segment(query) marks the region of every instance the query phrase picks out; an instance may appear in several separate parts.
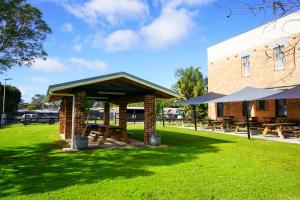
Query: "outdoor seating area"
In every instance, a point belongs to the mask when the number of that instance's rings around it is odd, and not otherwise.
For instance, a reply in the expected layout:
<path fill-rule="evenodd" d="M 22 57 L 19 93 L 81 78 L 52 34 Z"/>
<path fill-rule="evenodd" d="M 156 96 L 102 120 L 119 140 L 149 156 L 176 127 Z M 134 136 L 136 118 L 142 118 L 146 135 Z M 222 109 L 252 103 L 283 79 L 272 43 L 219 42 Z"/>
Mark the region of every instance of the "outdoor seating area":
<path fill-rule="evenodd" d="M 70 148 L 63 151 L 76 151 L 79 149 L 85 149 L 96 145 L 105 145 L 108 141 L 112 141 L 116 144 L 124 143 L 130 145 L 132 142 L 129 137 L 127 130 L 127 105 L 131 103 L 144 102 L 144 136 L 143 145 L 160 145 L 159 141 L 151 138 L 160 138 L 156 133 L 155 102 L 155 98 L 166 99 L 179 97 L 177 93 L 173 91 L 158 85 L 124 72 L 120 72 L 96 77 L 63 83 L 62 84 L 50 85 L 47 94 L 48 102 L 61 100 L 60 117 L 60 133 L 65 140 L 70 140 Z M 88 114 L 85 107 L 90 101 L 99 102 L 103 105 L 104 117 L 103 124 L 92 123 L 88 123 Z M 117 105 L 119 109 L 119 115 L 118 124 L 114 125 L 110 125 L 110 109 L 111 105 Z"/>
<path fill-rule="evenodd" d="M 300 126 L 295 123 L 290 123 L 277 121 L 266 123 L 261 122 L 255 120 L 250 120 L 249 123 L 250 135 L 257 135 L 265 137 L 279 137 L 282 139 L 298 139 L 300 142 Z M 247 121 L 235 121 L 232 119 L 229 120 L 226 116 L 224 119 L 212 120 L 204 120 L 200 122 L 200 130 L 216 131 L 225 133 L 228 132 L 236 134 L 247 134 Z"/>

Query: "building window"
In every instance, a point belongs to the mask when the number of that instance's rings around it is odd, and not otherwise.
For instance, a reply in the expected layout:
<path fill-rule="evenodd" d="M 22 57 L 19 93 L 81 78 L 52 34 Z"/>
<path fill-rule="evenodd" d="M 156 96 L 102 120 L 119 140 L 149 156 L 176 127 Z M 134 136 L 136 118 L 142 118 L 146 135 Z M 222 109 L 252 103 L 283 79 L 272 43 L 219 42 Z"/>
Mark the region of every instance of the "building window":
<path fill-rule="evenodd" d="M 217 117 L 223 117 L 224 115 L 224 104 L 222 103 L 217 103 Z"/>
<path fill-rule="evenodd" d="M 242 102 L 243 110 L 243 116 L 246 116 L 246 109 L 248 109 L 248 116 L 251 116 L 251 103 L 249 102 Z"/>
<path fill-rule="evenodd" d="M 250 56 L 248 55 L 249 56 L 245 56 L 241 58 L 242 60 L 242 74 L 244 77 L 249 76 L 250 76 L 250 62 L 249 60 Z"/>
<path fill-rule="evenodd" d="M 284 65 L 284 45 L 280 45 L 274 48 L 275 60 L 275 70 L 284 70 L 285 66 Z"/>
<path fill-rule="evenodd" d="M 267 108 L 267 101 L 263 100 L 258 100 L 257 103 L 257 110 L 261 111 L 265 111 Z"/>
<path fill-rule="evenodd" d="M 280 100 L 276 100 L 275 104 L 276 108 L 276 116 L 279 117 L 285 117 L 287 115 L 287 111 L 286 100 L 284 99 L 278 99 Z"/>

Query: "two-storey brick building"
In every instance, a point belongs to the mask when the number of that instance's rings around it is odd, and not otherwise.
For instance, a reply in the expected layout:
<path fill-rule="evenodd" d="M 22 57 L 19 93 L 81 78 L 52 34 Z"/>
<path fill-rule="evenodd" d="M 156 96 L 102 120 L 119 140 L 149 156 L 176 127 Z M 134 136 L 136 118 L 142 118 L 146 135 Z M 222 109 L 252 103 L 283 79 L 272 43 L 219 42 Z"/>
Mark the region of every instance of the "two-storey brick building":
<path fill-rule="evenodd" d="M 222 94 L 229 94 L 248 86 L 260 88 L 289 88 L 300 83 L 300 12 L 295 12 L 276 21 L 266 24 L 232 38 L 212 46 L 208 48 L 208 86 L 209 92 L 214 92 Z M 266 117 L 270 118 L 283 117 L 283 118 L 300 119 L 300 99 L 293 99 L 289 100 L 281 99 L 282 100 L 255 101 L 251 102 L 248 108 L 252 117 L 256 117 L 260 120 L 265 120 Z M 209 117 L 213 119 L 224 116 L 234 116 L 235 120 L 243 120 L 246 107 L 242 102 L 234 102 L 232 103 L 227 103 L 209 104 L 209 109 L 208 113 Z"/>

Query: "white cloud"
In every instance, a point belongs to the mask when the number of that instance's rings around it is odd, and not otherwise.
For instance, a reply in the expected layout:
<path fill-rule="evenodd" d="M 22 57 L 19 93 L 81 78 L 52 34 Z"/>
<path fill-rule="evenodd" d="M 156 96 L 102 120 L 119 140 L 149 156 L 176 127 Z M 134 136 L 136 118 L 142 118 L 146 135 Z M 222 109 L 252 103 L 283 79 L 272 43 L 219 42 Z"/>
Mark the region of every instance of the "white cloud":
<path fill-rule="evenodd" d="M 73 25 L 71 23 L 67 22 L 68 23 L 64 23 L 62 27 L 62 30 L 66 32 L 72 32 L 74 29 Z"/>
<path fill-rule="evenodd" d="M 139 38 L 138 34 L 131 30 L 119 30 L 112 33 L 106 38 L 105 43 L 106 46 L 105 47 L 106 50 L 112 52 L 126 50 L 131 48 L 135 46 L 138 42 Z"/>
<path fill-rule="evenodd" d="M 104 34 L 100 33 L 95 34 L 91 44 L 92 48 L 101 48 L 109 52 L 113 52 L 122 51 L 130 49 L 134 47 L 159 48 L 165 48 L 170 46 L 182 40 L 193 30 L 194 26 L 193 18 L 192 14 L 185 9 L 177 9 L 166 7 L 162 12 L 160 16 L 155 19 L 149 24 L 142 27 L 138 31 L 126 29 L 122 30 L 118 30 L 106 36 Z"/>
<path fill-rule="evenodd" d="M 34 82 L 45 83 L 49 83 L 50 82 L 49 79 L 42 77 L 31 77 L 30 80 Z"/>
<path fill-rule="evenodd" d="M 101 22 L 102 19 L 105 18 L 105 20 L 111 24 L 116 24 L 125 19 L 138 19 L 142 16 L 146 15 L 148 12 L 148 8 L 146 4 L 139 0 L 89 0 L 82 4 L 64 4 L 64 7 L 70 12 L 77 17 L 89 23 L 95 24 Z"/>
<path fill-rule="evenodd" d="M 140 24 L 140 26 L 134 29 L 121 29 L 108 33 L 98 32 L 89 36 L 89 41 L 79 42 L 75 43 L 73 47 L 74 51 L 80 51 L 83 45 L 89 44 L 92 48 L 99 48 L 109 52 L 114 52 L 128 50 L 136 47 L 147 48 L 156 48 L 160 49 L 169 47 L 185 39 L 195 28 L 197 24 L 194 20 L 194 18 L 197 14 L 197 6 L 202 6 L 212 2 L 215 0 L 157 0 L 161 6 L 161 10 L 159 16 L 155 18 L 148 24 Z M 116 2 L 126 2 L 131 0 L 113 0 L 109 1 L 105 0 L 90 0 L 81 8 L 78 7 L 76 11 L 78 11 L 77 16 L 86 20 L 92 20 L 94 24 L 98 19 L 101 16 L 107 17 L 107 20 L 113 22 L 117 18 L 113 17 L 111 18 L 107 16 L 116 16 L 121 17 L 120 13 L 113 10 L 121 5 L 115 5 Z M 101 7 L 99 2 L 105 2 L 105 6 Z M 103 11 L 109 7 L 110 12 Z M 130 3 L 134 2 L 137 3 L 137 0 L 134 0 Z M 87 8 L 89 8 L 90 12 L 87 12 Z M 92 8 L 90 5 L 96 5 Z"/>
<path fill-rule="evenodd" d="M 26 101 L 24 102 L 30 102 L 34 92 L 36 92 L 37 88 L 31 86 L 27 86 L 21 85 L 22 86 L 17 86 L 17 88 L 21 91 L 22 99 Z"/>
<path fill-rule="evenodd" d="M 83 58 L 71 57 L 70 60 L 70 62 L 80 68 L 85 68 L 95 70 L 105 70 L 107 68 L 107 64 L 106 63 L 99 60 L 88 60 Z"/>
<path fill-rule="evenodd" d="M 80 52 L 83 46 L 83 44 L 81 43 L 75 43 L 72 47 L 73 50 L 77 52 Z"/>
<path fill-rule="evenodd" d="M 170 6 L 174 7 L 183 6 L 198 6 L 207 5 L 215 1 L 216 0 L 160 0 L 160 3 L 164 6 Z"/>
<path fill-rule="evenodd" d="M 31 67 L 32 69 L 40 71 L 49 72 L 62 72 L 66 71 L 67 67 L 57 59 L 55 58 L 48 58 L 45 60 L 41 59 L 37 59 L 33 65 Z"/>
<path fill-rule="evenodd" d="M 141 28 L 140 33 L 146 43 L 146 45 L 152 48 L 164 48 L 178 42 L 186 37 L 190 31 L 192 31 L 194 24 L 191 13 L 185 9 L 176 9 L 169 7 L 165 7 L 160 16 L 151 23 Z"/>

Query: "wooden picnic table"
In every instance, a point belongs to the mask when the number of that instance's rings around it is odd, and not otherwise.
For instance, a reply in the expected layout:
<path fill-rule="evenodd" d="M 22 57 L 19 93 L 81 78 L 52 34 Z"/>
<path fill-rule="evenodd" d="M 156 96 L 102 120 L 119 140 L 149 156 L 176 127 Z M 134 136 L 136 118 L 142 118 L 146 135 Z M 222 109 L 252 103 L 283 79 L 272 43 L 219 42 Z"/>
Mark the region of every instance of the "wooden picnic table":
<path fill-rule="evenodd" d="M 244 130 L 247 126 L 247 122 L 243 121 L 239 122 L 235 122 L 234 125 L 236 126 L 235 129 L 235 133 L 238 134 L 238 133 L 241 129 Z M 257 130 L 261 131 L 259 130 L 261 123 L 259 122 L 253 121 L 249 121 L 250 130 Z"/>
<path fill-rule="evenodd" d="M 277 132 L 278 136 L 284 139 L 286 138 L 285 133 L 286 133 L 293 130 L 293 126 L 296 125 L 293 123 L 267 123 L 262 125 L 265 127 L 263 131 L 263 135 L 265 136 L 270 132 L 274 131 Z"/>
<path fill-rule="evenodd" d="M 229 131 L 230 121 L 228 120 L 207 120 L 209 121 L 205 121 L 207 122 L 203 125 L 202 126 L 212 130 L 213 132 L 216 129 L 220 129 L 225 132 L 225 131 Z"/>
<path fill-rule="evenodd" d="M 91 130 L 91 133 L 95 133 L 95 135 L 93 139 L 93 142 L 96 142 L 101 135 L 102 137 L 99 143 L 99 144 L 103 144 L 105 143 L 107 138 L 113 136 L 123 137 L 123 138 L 126 143 L 130 143 L 127 135 L 126 131 L 123 130 L 124 128 L 120 126 L 109 125 L 99 124 L 90 124 L 87 126 L 97 127 L 97 129 L 95 130 Z"/>

